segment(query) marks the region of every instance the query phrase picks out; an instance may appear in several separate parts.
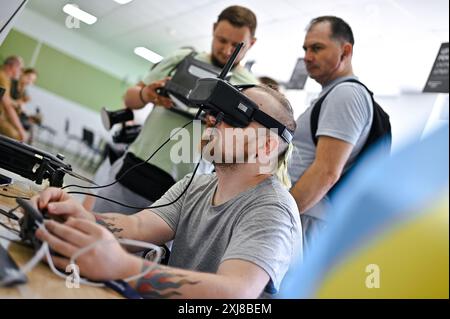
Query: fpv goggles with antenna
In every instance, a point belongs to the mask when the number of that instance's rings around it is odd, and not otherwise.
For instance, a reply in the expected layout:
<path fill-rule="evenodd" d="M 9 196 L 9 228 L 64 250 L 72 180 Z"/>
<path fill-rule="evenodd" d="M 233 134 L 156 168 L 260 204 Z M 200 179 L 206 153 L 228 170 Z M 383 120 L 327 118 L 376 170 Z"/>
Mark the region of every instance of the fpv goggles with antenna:
<path fill-rule="evenodd" d="M 198 80 L 195 88 L 190 92 L 189 97 L 190 102 L 195 105 L 214 116 L 221 114 L 224 122 L 233 127 L 246 128 L 253 120 L 269 129 L 276 129 L 279 136 L 288 144 L 292 141 L 293 133 L 285 126 L 277 120 L 259 109 L 258 105 L 243 94 L 243 91 L 257 85 L 242 85 L 234 86 L 224 79 L 232 67 L 244 43 L 240 43 L 227 63 L 218 78 L 206 78 Z"/>

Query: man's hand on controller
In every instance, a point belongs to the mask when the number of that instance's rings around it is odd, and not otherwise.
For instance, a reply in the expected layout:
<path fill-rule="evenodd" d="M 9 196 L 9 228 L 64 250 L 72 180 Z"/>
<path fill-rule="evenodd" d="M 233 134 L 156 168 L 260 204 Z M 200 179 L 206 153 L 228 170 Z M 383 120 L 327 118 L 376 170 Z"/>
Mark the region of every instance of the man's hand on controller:
<path fill-rule="evenodd" d="M 77 201 L 69 195 L 62 190 L 57 188 L 49 188 L 44 191 L 31 199 L 32 204 L 36 207 L 41 211 L 46 211 L 52 217 L 57 217 L 63 220 L 66 220 L 70 217 L 78 219 L 85 219 L 94 222 L 96 221 L 94 214 L 88 211 Z"/>
<path fill-rule="evenodd" d="M 78 219 L 70 218 L 63 224 L 52 221 L 45 221 L 46 230 L 40 228 L 36 232 L 36 236 L 39 240 L 47 242 L 52 251 L 60 255 L 51 257 L 56 267 L 63 270 L 69 265 L 71 257 L 81 249 L 99 241 L 99 244 L 80 256 L 76 261 L 76 263 L 80 270 L 81 275 L 90 279 L 100 281 L 123 279 L 139 273 L 142 268 L 142 260 L 126 252 L 118 242 L 114 235 L 105 228 L 90 221 L 85 219 Z"/>

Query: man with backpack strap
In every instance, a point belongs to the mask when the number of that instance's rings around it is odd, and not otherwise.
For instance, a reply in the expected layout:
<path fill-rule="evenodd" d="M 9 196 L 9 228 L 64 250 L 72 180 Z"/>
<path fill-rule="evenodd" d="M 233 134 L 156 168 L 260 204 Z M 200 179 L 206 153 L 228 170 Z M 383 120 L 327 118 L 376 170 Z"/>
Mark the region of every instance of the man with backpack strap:
<path fill-rule="evenodd" d="M 387 153 L 390 151 L 391 130 L 388 116 L 373 99 L 373 94 L 357 78 L 353 73 L 352 62 L 354 39 L 350 26 L 340 18 L 332 16 L 322 16 L 312 20 L 307 29 L 304 45 L 306 67 L 310 77 L 322 85 L 322 91 L 319 96 L 297 121 L 298 128 L 294 137 L 295 149 L 289 171 L 293 184 L 291 192 L 297 203 L 301 216 L 303 227 L 305 248 L 308 250 L 326 226 L 330 209 L 330 197 L 332 189 L 353 166 L 362 153 L 379 140 L 384 139 Z"/>

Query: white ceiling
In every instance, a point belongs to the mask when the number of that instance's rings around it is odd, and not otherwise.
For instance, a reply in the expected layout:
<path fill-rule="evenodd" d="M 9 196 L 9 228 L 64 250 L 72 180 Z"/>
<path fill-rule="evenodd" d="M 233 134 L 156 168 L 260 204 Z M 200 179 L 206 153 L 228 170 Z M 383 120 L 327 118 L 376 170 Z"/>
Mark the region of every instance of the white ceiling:
<path fill-rule="evenodd" d="M 449 30 L 449 0 L 317 0 L 313 1 L 299 0 L 137 0 L 122 6 L 112 0 L 30 0 L 27 8 L 64 27 L 66 16 L 61 9 L 67 3 L 76 3 L 82 9 L 95 15 L 100 19 L 93 26 L 83 25 L 79 31 L 81 35 L 111 49 L 118 54 L 135 59 L 140 59 L 132 54 L 133 49 L 138 46 L 145 46 L 164 56 L 181 46 L 193 46 L 200 50 L 209 51 L 213 24 L 221 10 L 230 5 L 239 4 L 252 9 L 257 15 L 259 22 L 257 33 L 258 41 L 254 48 L 249 52 L 248 59 L 257 60 L 253 70 L 260 75 L 268 75 L 282 81 L 288 80 L 298 57 L 303 56 L 302 47 L 305 26 L 313 18 L 320 15 L 337 15 L 348 21 L 354 30 L 356 41 L 354 62 L 356 73 L 369 84 L 385 91 L 403 89 L 420 90 L 425 82 L 441 42 L 448 42 Z"/>

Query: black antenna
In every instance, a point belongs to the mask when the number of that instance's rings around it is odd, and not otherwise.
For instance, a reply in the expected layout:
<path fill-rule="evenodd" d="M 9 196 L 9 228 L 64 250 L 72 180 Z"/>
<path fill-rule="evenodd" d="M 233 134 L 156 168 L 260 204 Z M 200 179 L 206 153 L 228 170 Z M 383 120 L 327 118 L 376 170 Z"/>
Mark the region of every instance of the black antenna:
<path fill-rule="evenodd" d="M 224 80 L 229 72 L 233 66 L 238 55 L 244 44 L 243 42 L 242 42 L 238 44 L 235 50 L 230 58 L 224 67 L 221 73 L 218 78 Z"/>

